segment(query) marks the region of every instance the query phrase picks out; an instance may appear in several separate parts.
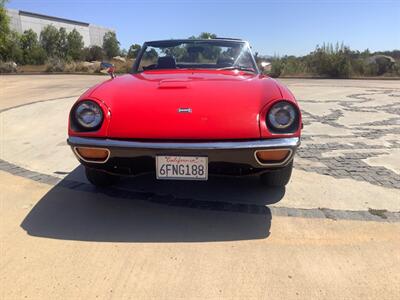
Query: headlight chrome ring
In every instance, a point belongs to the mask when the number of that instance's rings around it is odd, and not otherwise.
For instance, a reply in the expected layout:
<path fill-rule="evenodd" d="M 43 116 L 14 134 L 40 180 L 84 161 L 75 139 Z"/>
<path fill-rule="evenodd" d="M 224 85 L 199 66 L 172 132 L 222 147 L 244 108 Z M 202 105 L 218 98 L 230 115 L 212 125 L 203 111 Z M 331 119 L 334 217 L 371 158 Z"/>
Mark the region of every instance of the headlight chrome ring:
<path fill-rule="evenodd" d="M 89 100 L 85 100 L 79 103 L 78 103 L 74 110 L 74 119 L 79 127 L 80 127 L 84 130 L 94 130 L 98 128 L 102 124 L 103 118 L 103 112 L 100 106 L 96 102 Z"/>
<path fill-rule="evenodd" d="M 268 113 L 267 118 L 267 124 L 270 129 L 274 132 L 281 133 L 285 133 L 294 132 L 297 128 L 296 124 L 296 120 L 298 120 L 298 111 L 294 105 L 286 101 L 280 101 L 272 106 Z"/>

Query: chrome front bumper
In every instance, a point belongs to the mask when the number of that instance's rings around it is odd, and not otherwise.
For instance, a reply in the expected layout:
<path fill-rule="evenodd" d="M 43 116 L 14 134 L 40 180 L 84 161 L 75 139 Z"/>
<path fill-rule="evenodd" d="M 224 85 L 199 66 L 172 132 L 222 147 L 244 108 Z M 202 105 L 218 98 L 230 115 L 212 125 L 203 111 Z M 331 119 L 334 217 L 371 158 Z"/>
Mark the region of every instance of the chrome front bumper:
<path fill-rule="evenodd" d="M 284 138 L 246 141 L 197 142 L 158 142 L 136 141 L 96 138 L 69 137 L 67 141 L 72 148 L 78 159 L 84 164 L 102 165 L 107 164 L 116 164 L 118 159 L 124 159 L 144 157 L 148 157 L 153 158 L 157 155 L 179 155 L 208 156 L 210 162 L 220 162 L 244 164 L 248 165 L 254 168 L 279 167 L 283 167 L 291 161 L 297 148 L 300 144 L 300 138 L 296 137 L 292 138 Z M 259 162 L 255 154 L 258 150 L 285 149 L 290 150 L 290 154 L 285 160 L 279 163 L 265 164 Z M 76 151 L 76 147 L 93 147 L 109 149 L 109 157 L 101 163 L 88 161 L 82 158 Z"/>

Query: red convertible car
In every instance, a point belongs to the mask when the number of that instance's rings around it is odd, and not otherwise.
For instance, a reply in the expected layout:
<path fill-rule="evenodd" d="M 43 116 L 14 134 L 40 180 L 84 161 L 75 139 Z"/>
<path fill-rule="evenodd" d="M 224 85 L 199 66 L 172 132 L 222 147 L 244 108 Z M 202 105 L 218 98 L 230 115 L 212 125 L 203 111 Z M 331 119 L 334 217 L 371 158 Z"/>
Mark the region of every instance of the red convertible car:
<path fill-rule="evenodd" d="M 144 44 L 134 64 L 131 74 L 115 77 L 111 70 L 112 78 L 86 91 L 73 106 L 70 113 L 68 142 L 77 158 L 85 167 L 88 180 L 95 185 L 102 186 L 112 184 L 120 175 L 134 175 L 153 171 L 157 179 L 186 180 L 207 180 L 210 174 L 244 175 L 257 174 L 263 183 L 270 186 L 285 186 L 290 179 L 295 151 L 299 145 L 302 123 L 301 114 L 295 98 L 289 90 L 278 82 L 260 73 L 247 41 L 234 39 L 176 40 L 150 41 Z"/>

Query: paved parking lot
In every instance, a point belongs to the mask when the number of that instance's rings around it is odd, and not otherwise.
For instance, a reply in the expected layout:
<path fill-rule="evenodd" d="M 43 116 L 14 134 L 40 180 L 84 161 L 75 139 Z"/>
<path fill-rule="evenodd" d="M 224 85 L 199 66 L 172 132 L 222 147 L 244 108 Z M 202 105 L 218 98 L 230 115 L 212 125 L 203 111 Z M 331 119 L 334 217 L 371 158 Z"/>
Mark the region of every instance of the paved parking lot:
<path fill-rule="evenodd" d="M 400 81 L 344 80 L 310 80 L 290 79 L 282 80 L 296 95 L 302 108 L 305 124 L 302 145 L 296 157 L 293 177 L 286 189 L 270 189 L 262 187 L 255 178 L 240 179 L 220 177 L 211 178 L 208 182 L 157 182 L 149 175 L 124 180 L 112 189 L 98 191 L 89 185 L 65 141 L 68 111 L 78 95 L 90 86 L 107 78 L 103 76 L 55 75 L 51 76 L 0 76 L 0 141 L 1 229 L 0 289 L 5 298 L 134 298 L 311 298 L 395 298 L 400 292 L 400 192 Z"/>

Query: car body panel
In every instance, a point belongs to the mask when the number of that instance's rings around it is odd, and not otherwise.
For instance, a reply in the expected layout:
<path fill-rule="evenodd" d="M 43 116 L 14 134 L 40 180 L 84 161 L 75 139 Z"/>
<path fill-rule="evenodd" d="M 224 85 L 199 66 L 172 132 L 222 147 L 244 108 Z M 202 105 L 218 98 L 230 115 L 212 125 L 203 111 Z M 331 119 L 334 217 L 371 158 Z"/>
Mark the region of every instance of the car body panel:
<path fill-rule="evenodd" d="M 256 75 L 242 72 L 201 72 L 179 71 L 175 72 L 155 71 L 150 71 L 139 74 L 123 76 L 93 91 L 91 95 L 98 99 L 106 99 L 112 115 L 108 130 L 108 136 L 116 138 L 159 139 L 255 139 L 260 137 L 259 120 L 259 113 L 265 102 L 281 98 L 281 94 L 275 83 L 267 78 L 261 79 Z M 179 109 L 187 109 L 191 112 L 179 112 Z"/>
<path fill-rule="evenodd" d="M 265 111 L 271 104 L 282 99 L 284 94 L 289 101 L 296 103 L 294 97 L 285 90 L 278 82 L 266 76 L 234 70 L 159 70 L 125 75 L 105 81 L 84 93 L 79 100 L 90 99 L 100 102 L 107 117 L 99 131 L 93 132 L 75 132 L 70 128 L 69 132 L 70 136 L 93 136 L 123 139 L 192 140 L 215 140 L 254 139 L 287 136 L 283 135 L 271 134 L 263 123 Z M 179 109 L 190 109 L 190 112 L 184 111 L 179 113 Z M 298 131 L 290 136 L 300 136 L 300 131 Z"/>

